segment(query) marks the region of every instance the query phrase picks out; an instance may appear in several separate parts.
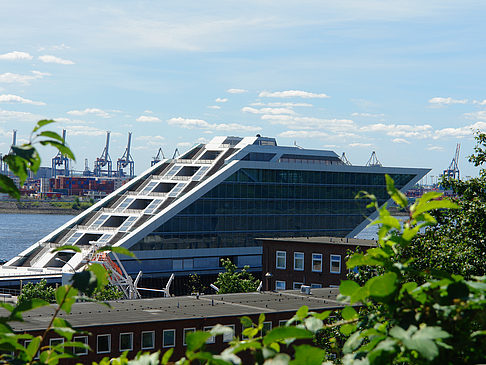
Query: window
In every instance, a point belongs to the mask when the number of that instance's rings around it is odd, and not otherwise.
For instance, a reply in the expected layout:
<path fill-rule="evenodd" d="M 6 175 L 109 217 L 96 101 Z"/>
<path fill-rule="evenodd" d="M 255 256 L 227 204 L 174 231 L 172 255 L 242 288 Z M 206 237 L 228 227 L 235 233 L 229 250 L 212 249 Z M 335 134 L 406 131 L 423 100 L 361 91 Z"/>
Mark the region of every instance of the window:
<path fill-rule="evenodd" d="M 88 354 L 88 350 L 87 348 L 73 347 L 73 354 L 80 356 L 81 355 L 86 355 Z M 88 337 L 86 336 L 74 336 L 73 339 L 74 342 L 78 342 L 88 345 Z"/>
<path fill-rule="evenodd" d="M 279 325 L 278 323 L 279 327 L 281 327 L 286 326 L 287 322 L 287 320 L 279 320 Z"/>
<path fill-rule="evenodd" d="M 195 332 L 197 330 L 194 328 L 184 328 L 183 333 L 183 345 L 187 345 L 186 338 L 187 334 Z"/>
<path fill-rule="evenodd" d="M 284 281 L 278 281 L 278 279 L 275 283 L 275 289 L 278 290 L 285 290 L 286 288 L 286 282 Z"/>
<path fill-rule="evenodd" d="M 331 255 L 330 258 L 330 272 L 340 274 L 341 272 L 341 255 Z"/>
<path fill-rule="evenodd" d="M 133 350 L 133 333 L 120 333 L 120 340 L 119 347 L 121 352 L 125 351 L 129 351 Z"/>
<path fill-rule="evenodd" d="M 322 254 L 314 253 L 312 255 L 312 271 L 315 272 L 322 272 Z"/>
<path fill-rule="evenodd" d="M 302 282 L 293 282 L 293 289 L 296 290 L 300 290 L 300 289 L 303 284 Z"/>
<path fill-rule="evenodd" d="M 153 331 L 143 331 L 141 334 L 141 347 L 143 350 L 146 349 L 153 349 L 155 346 L 155 332 Z"/>
<path fill-rule="evenodd" d="M 268 332 L 272 330 L 272 322 L 270 321 L 266 322 L 263 322 L 262 332 L 262 336 L 265 336 Z"/>
<path fill-rule="evenodd" d="M 235 325 L 233 324 L 229 325 L 226 325 L 224 326 L 232 328 L 233 332 L 232 334 L 227 333 L 223 334 L 223 342 L 228 343 L 226 342 L 230 342 L 233 338 L 235 334 Z"/>
<path fill-rule="evenodd" d="M 60 344 L 63 344 L 64 343 L 64 339 L 62 338 L 53 338 L 49 340 L 49 345 L 52 347 L 54 347 Z"/>
<path fill-rule="evenodd" d="M 304 253 L 300 252 L 295 252 L 294 255 L 294 270 L 299 271 L 303 271 L 304 269 Z"/>
<path fill-rule="evenodd" d="M 111 335 L 109 334 L 105 334 L 101 335 L 97 335 L 97 353 L 107 353 L 111 352 Z"/>
<path fill-rule="evenodd" d="M 322 288 L 322 284 L 318 284 L 312 283 L 311 286 L 311 288 Z"/>
<path fill-rule="evenodd" d="M 163 347 L 175 347 L 175 329 L 170 329 L 168 330 L 163 330 Z"/>
<path fill-rule="evenodd" d="M 24 347 L 27 348 L 32 341 L 30 340 L 26 340 L 24 343 Z M 37 351 L 36 356 L 35 355 L 34 359 L 39 359 L 40 351 Z M 13 356 L 13 353 L 12 354 Z"/>
<path fill-rule="evenodd" d="M 284 251 L 277 251 L 276 254 L 276 268 L 279 269 L 286 269 L 286 252 Z"/>
<path fill-rule="evenodd" d="M 215 343 L 215 336 L 213 336 L 209 337 L 206 341 L 206 344 L 210 344 Z M 212 330 L 213 326 L 207 326 L 209 327 L 204 327 L 204 331 L 208 332 Z"/>

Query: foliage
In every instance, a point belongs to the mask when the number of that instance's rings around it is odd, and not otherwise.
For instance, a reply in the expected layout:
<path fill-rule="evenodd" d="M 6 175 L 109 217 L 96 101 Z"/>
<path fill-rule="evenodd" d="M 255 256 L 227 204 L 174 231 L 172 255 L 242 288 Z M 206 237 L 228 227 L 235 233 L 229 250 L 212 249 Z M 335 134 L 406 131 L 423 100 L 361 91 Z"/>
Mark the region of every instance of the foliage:
<path fill-rule="evenodd" d="M 228 259 L 221 259 L 221 263 L 226 271 L 218 274 L 218 277 L 214 285 L 218 287 L 220 294 L 229 293 L 239 293 L 256 291 L 259 284 L 259 280 L 255 278 L 252 274 L 248 272 L 249 266 L 244 266 L 244 268 L 240 271 L 237 270 L 237 266 Z"/>
<path fill-rule="evenodd" d="M 34 283 L 30 282 L 25 284 L 22 288 L 21 293 L 18 298 L 18 303 L 21 304 L 35 298 L 43 300 L 47 302 L 51 303 L 55 302 L 55 289 L 52 287 L 47 285 L 46 279 L 42 279 L 39 283 Z"/>
<path fill-rule="evenodd" d="M 19 146 L 12 146 L 10 152 L 2 158 L 6 162 L 11 172 L 18 177 L 21 187 L 29 175 L 29 171 L 36 173 L 40 166 L 41 162 L 40 156 L 35 147 L 35 143 L 44 146 L 49 145 L 55 148 L 64 155 L 75 161 L 74 153 L 65 145 L 64 139 L 58 133 L 51 131 L 40 131 L 41 128 L 55 122 L 52 120 L 41 120 L 36 125 L 32 131 L 28 142 Z M 12 197 L 20 200 L 20 192 L 12 179 L 5 175 L 0 174 L 0 193 L 6 193 Z"/>
<path fill-rule="evenodd" d="M 99 301 L 105 301 L 122 299 L 123 297 L 123 292 L 116 287 L 111 285 L 107 285 L 105 286 L 100 288 L 96 288 L 91 296 L 91 298 L 96 300 Z"/>
<path fill-rule="evenodd" d="M 187 291 L 189 294 L 196 293 L 204 293 L 204 292 L 207 288 L 203 285 L 200 276 L 196 273 L 194 273 L 190 275 L 189 276 L 187 284 Z"/>

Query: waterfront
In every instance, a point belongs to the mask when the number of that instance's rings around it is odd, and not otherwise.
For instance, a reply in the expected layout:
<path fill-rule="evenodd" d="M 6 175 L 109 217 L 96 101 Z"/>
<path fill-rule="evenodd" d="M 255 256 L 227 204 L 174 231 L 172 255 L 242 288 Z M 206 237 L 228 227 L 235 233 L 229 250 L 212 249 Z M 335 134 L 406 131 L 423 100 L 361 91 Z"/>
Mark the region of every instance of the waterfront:
<path fill-rule="evenodd" d="M 9 259 L 25 249 L 69 220 L 74 217 L 70 215 L 37 214 L 0 214 L 0 221 L 2 225 L 0 232 L 0 259 Z M 377 226 L 372 226 L 366 228 L 358 234 L 357 238 L 376 239 Z"/>

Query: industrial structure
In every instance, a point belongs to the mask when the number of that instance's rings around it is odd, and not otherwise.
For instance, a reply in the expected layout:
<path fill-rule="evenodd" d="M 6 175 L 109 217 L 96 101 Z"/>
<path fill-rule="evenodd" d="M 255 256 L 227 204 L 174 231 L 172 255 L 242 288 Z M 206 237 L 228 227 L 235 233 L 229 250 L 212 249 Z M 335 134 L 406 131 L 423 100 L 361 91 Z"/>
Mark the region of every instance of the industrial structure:
<path fill-rule="evenodd" d="M 127 177 L 132 178 L 135 176 L 134 173 L 134 161 L 130 153 L 131 145 L 131 140 L 132 134 L 130 131 L 128 134 L 128 141 L 127 146 L 124 153 L 121 158 L 120 157 L 117 161 L 117 167 L 116 176 L 120 177 L 124 177 L 129 176 Z M 127 176 L 124 170 L 128 166 L 129 171 Z"/>
<path fill-rule="evenodd" d="M 162 148 L 159 148 L 158 152 L 157 152 L 156 156 L 153 157 L 151 162 L 151 166 L 153 166 L 160 162 L 163 159 L 165 159 L 164 152 L 163 154 Z"/>
<path fill-rule="evenodd" d="M 449 166 L 446 170 L 443 171 L 442 177 L 456 179 L 460 179 L 460 172 L 458 166 L 459 157 L 460 151 L 460 143 L 457 143 L 456 148 L 455 154 Z"/>
<path fill-rule="evenodd" d="M 70 172 L 69 167 L 69 158 L 63 154 L 59 151 L 56 156 L 52 159 L 51 164 L 52 162 L 52 177 L 56 177 L 58 175 L 69 176 Z M 63 129 L 62 137 L 65 144 L 66 138 L 66 131 L 67 130 Z M 62 166 L 61 170 L 57 167 Z"/>
<path fill-rule="evenodd" d="M 109 152 L 110 135 L 110 131 L 107 131 L 106 139 L 106 143 L 101 155 L 101 156 L 96 159 L 94 165 L 94 169 L 93 171 L 95 176 L 98 177 L 104 176 L 111 177 L 112 175 L 112 161 Z"/>
<path fill-rule="evenodd" d="M 106 245 L 121 246 L 131 250 L 140 261 L 122 255 L 120 259 L 129 275 L 137 275 L 140 270 L 152 277 L 168 277 L 173 273 L 180 275 L 194 273 L 211 275 L 220 271 L 220 258 L 229 258 L 240 267 L 248 264 L 255 272 L 262 269 L 262 248 L 254 238 L 277 237 L 308 237 L 325 236 L 354 237 L 368 222 L 367 216 L 372 219 L 377 215 L 365 206 L 368 202 L 353 199 L 358 191 L 366 190 L 375 195 L 380 205 L 389 200 L 384 175 L 389 174 L 399 189 L 405 191 L 422 178 L 429 169 L 386 167 L 375 164 L 368 166 L 348 166 L 332 151 L 277 146 L 275 138 L 258 137 L 216 137 L 206 144 L 199 144 L 177 158 L 162 160 L 44 238 L 16 256 L 0 269 L 0 275 L 59 274 L 63 271 L 82 270 L 88 257 L 99 247 Z M 73 245 L 80 248 L 82 252 L 60 251 L 53 253 L 52 248 Z M 56 257 L 69 263 L 64 266 Z"/>

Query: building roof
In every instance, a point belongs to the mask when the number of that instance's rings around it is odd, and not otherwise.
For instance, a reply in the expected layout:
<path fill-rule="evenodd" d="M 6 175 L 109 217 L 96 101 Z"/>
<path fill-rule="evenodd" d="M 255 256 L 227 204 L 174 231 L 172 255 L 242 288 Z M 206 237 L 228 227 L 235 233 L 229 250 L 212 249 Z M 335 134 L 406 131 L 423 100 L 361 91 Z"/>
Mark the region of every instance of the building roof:
<path fill-rule="evenodd" d="M 277 238 L 257 238 L 257 240 L 262 242 L 280 244 L 288 242 L 289 243 L 319 244 L 330 244 L 351 246 L 355 246 L 376 247 L 378 244 L 376 240 L 363 239 L 334 237 L 329 237 L 323 236 L 321 237 L 299 237 Z"/>
<path fill-rule="evenodd" d="M 60 317 L 66 319 L 74 328 L 124 324 L 182 320 L 203 318 L 219 320 L 225 317 L 230 317 L 248 315 L 256 315 L 261 313 L 294 312 L 304 305 L 308 306 L 312 310 L 323 310 L 343 307 L 342 303 L 336 300 L 338 288 L 323 288 L 321 289 L 313 289 L 310 295 L 302 294 L 296 290 L 291 290 L 276 292 L 260 292 L 247 293 L 193 296 L 114 301 L 110 302 L 111 308 L 101 303 L 75 303 L 70 314 L 60 313 Z M 19 332 L 45 329 L 49 323 L 55 310 L 55 304 L 24 313 L 23 317 L 25 322 L 11 322 L 12 329 Z M 1 315 L 5 310 L 0 309 Z"/>

